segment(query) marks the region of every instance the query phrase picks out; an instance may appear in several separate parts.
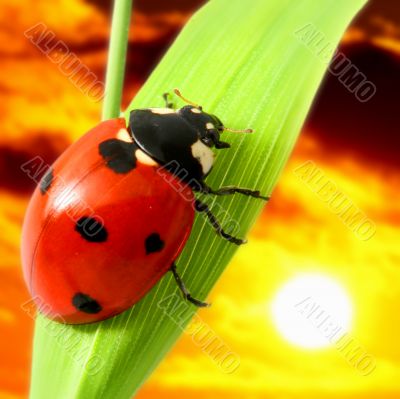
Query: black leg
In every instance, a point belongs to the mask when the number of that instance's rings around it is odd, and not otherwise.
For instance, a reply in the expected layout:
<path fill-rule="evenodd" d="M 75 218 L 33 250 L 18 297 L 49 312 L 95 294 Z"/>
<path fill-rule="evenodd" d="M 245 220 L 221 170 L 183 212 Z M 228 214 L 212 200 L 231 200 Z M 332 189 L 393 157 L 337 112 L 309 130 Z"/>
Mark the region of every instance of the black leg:
<path fill-rule="evenodd" d="M 246 243 L 248 241 L 243 239 L 237 238 L 229 234 L 224 231 L 216 218 L 209 208 L 207 204 L 204 203 L 197 199 L 195 201 L 195 210 L 200 213 L 205 213 L 212 226 L 219 235 L 225 239 L 237 245 L 241 245 Z"/>
<path fill-rule="evenodd" d="M 208 130 L 209 135 L 216 149 L 223 149 L 230 148 L 230 144 L 226 142 L 220 141 L 219 136 L 220 138 L 220 135 L 218 131 L 214 129 L 210 129 L 212 130 Z"/>
<path fill-rule="evenodd" d="M 229 143 L 221 141 L 216 141 L 215 144 L 215 148 L 218 149 L 224 149 L 229 148 L 231 147 Z"/>
<path fill-rule="evenodd" d="M 216 190 L 215 190 L 203 183 L 203 186 L 201 192 L 205 194 L 210 194 L 223 196 L 226 195 L 231 195 L 237 193 L 255 198 L 261 199 L 265 201 L 267 201 L 271 198 L 268 196 L 262 196 L 258 190 L 252 190 L 231 186 L 222 187 Z"/>
<path fill-rule="evenodd" d="M 164 93 L 163 96 L 163 98 L 165 102 L 166 108 L 174 109 L 174 105 L 170 100 L 169 102 L 169 98 L 170 94 L 168 93 Z"/>
<path fill-rule="evenodd" d="M 177 271 L 177 269 L 175 263 L 172 263 L 171 267 L 170 269 L 174 276 L 176 282 L 178 286 L 186 300 L 187 300 L 193 304 L 198 307 L 206 307 L 210 306 L 210 304 L 205 302 L 203 302 L 192 297 L 190 293 L 183 282 Z"/>

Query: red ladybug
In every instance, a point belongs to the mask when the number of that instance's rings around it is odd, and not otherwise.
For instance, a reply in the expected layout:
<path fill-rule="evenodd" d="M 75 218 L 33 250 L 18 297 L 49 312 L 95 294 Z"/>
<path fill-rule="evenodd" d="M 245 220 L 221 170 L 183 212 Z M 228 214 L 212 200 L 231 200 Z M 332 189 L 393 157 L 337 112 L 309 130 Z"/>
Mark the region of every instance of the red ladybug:
<path fill-rule="evenodd" d="M 74 324 L 89 323 L 109 318 L 127 309 L 140 300 L 166 272 L 171 271 L 186 299 L 198 306 L 208 305 L 192 297 L 178 275 L 174 262 L 184 247 L 192 227 L 195 211 L 204 213 L 218 234 L 236 244 L 243 244 L 243 240 L 234 237 L 224 231 L 206 204 L 195 198 L 194 192 L 218 195 L 238 193 L 264 199 L 259 192 L 228 186 L 214 191 L 202 181 L 212 168 L 214 157 L 211 148 L 228 148 L 230 144 L 220 141 L 220 133 L 226 129 L 218 118 L 202 111 L 201 107 L 184 99 L 176 89 L 177 94 L 190 104 L 176 111 L 167 100 L 167 108 L 154 108 L 133 110 L 130 115 L 130 123 L 127 129 L 124 119 L 113 119 L 101 123 L 68 148 L 48 170 L 41 180 L 31 199 L 24 221 L 22 241 L 22 257 L 25 279 L 33 298 L 46 316 L 57 321 Z"/>

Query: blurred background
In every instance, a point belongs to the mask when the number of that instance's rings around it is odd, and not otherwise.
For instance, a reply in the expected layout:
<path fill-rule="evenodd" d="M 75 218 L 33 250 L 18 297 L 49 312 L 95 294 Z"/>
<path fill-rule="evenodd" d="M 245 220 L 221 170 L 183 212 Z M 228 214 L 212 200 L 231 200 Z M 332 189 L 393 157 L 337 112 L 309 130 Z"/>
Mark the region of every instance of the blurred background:
<path fill-rule="evenodd" d="M 212 308 L 200 313 L 203 320 L 240 358 L 240 366 L 231 374 L 224 373 L 188 334 L 184 336 L 139 393 L 138 398 L 274 398 L 331 398 L 398 399 L 400 395 L 400 244 L 400 176 L 399 148 L 400 4 L 399 0 L 372 0 L 344 34 L 340 49 L 378 90 L 369 101 L 362 103 L 333 74 L 327 74 L 293 154 L 268 205 L 249 237 L 249 244 L 241 248 L 211 295 Z M 32 181 L 19 169 L 23 163 L 38 155 L 50 163 L 71 143 L 99 121 L 101 104 L 83 93 L 36 47 L 24 36 L 24 32 L 41 21 L 102 81 L 104 75 L 109 33 L 111 1 L 94 0 L 39 0 L 35 2 L 0 0 L 1 13 L 0 44 L 0 231 L 0 399 L 27 398 L 29 387 L 33 321 L 20 307 L 29 297 L 21 275 L 19 244 L 23 215 L 33 187 Z M 190 16 L 204 2 L 199 0 L 135 0 L 129 45 L 124 104 L 129 102 Z M 312 187 L 299 177 L 299 167 L 309 160 L 375 225 L 376 232 L 366 240 L 360 239 Z M 332 320 L 337 320 L 352 342 L 347 349 L 325 339 L 307 306 L 295 315 L 288 316 L 287 308 L 299 292 L 306 298 L 308 292 Z M 368 373 L 362 372 L 361 355 L 371 363 Z"/>

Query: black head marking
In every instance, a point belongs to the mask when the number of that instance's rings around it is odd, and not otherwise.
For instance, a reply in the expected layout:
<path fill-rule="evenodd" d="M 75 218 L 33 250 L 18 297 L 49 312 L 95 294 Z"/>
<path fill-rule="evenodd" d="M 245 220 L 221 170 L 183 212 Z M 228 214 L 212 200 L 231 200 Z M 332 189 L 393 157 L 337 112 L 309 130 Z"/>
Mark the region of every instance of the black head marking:
<path fill-rule="evenodd" d="M 75 225 L 75 229 L 86 241 L 91 242 L 101 243 L 106 241 L 108 237 L 108 233 L 103 223 L 99 221 L 94 218 L 84 216 L 77 221 Z"/>
<path fill-rule="evenodd" d="M 94 314 L 99 313 L 102 309 L 102 308 L 99 303 L 88 295 L 81 293 L 77 293 L 73 296 L 72 301 L 72 303 L 74 307 L 80 311 L 85 312 L 83 313 Z"/>
<path fill-rule="evenodd" d="M 214 146 L 218 149 L 225 148 L 229 148 L 229 144 L 220 141 L 220 133 L 223 133 L 224 126 L 221 120 L 215 115 L 204 112 L 198 108 L 189 105 L 182 108 L 178 111 L 180 116 L 193 126 L 199 132 L 199 136 L 203 143 L 210 147 Z"/>
<path fill-rule="evenodd" d="M 159 163 L 175 174 L 175 170 L 179 170 L 180 178 L 186 182 L 195 179 L 199 181 L 203 179 L 203 174 L 201 164 L 192 154 L 192 147 L 199 139 L 199 132 L 183 118 L 177 113 L 157 114 L 148 109 L 140 109 L 131 111 L 130 118 L 129 129 L 134 140 L 143 151 Z"/>
<path fill-rule="evenodd" d="M 151 253 L 159 252 L 163 249 L 165 244 L 158 233 L 152 233 L 146 238 L 145 243 L 145 247 L 146 253 L 147 255 Z"/>
<path fill-rule="evenodd" d="M 126 173 L 130 171 L 136 167 L 136 161 L 135 152 L 138 148 L 135 143 L 129 143 L 121 140 L 115 139 L 109 139 L 104 141 L 99 144 L 99 152 L 100 154 L 106 162 L 106 165 L 115 172 L 120 174 Z"/>
<path fill-rule="evenodd" d="M 42 178 L 39 184 L 39 188 L 42 195 L 43 195 L 47 192 L 50 187 L 53 180 L 54 179 L 53 170 L 52 168 L 49 168 Z"/>

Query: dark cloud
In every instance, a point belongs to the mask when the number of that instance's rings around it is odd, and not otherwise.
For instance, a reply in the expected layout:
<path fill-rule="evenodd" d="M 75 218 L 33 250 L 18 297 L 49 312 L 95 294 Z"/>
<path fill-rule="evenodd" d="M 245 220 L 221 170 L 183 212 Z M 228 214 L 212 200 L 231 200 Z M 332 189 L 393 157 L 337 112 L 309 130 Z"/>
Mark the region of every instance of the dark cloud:
<path fill-rule="evenodd" d="M 59 155 L 69 144 L 67 140 L 61 135 L 55 137 L 54 134 L 46 136 L 44 132 L 33 134 L 27 134 L 27 141 L 22 145 L 18 142 L 18 147 L 11 144 L 5 145 L 0 145 L 0 189 L 12 191 L 22 194 L 30 194 L 37 184 L 29 178 L 21 169 L 22 165 L 37 156 L 41 157 L 45 164 L 52 164 Z"/>
<path fill-rule="evenodd" d="M 400 146 L 400 136 L 398 132 L 400 121 L 399 102 L 398 98 L 400 91 L 400 58 L 383 50 L 367 44 L 358 44 L 341 49 L 356 67 L 366 75 L 367 79 L 374 83 L 377 89 L 376 94 L 367 102 L 362 103 L 358 101 L 354 94 L 348 91 L 337 78 L 328 73 L 317 97 L 308 119 L 306 127 L 315 135 L 328 153 L 351 153 L 372 162 L 376 162 L 400 166 L 399 150 Z"/>
<path fill-rule="evenodd" d="M 371 35 L 381 33 L 381 29 L 376 25 L 375 21 L 378 19 L 391 23 L 398 26 L 400 19 L 400 6 L 399 0 L 370 0 L 365 6 L 352 23 L 352 26 L 362 28 Z"/>
<path fill-rule="evenodd" d="M 134 9 L 142 12 L 149 13 L 157 13 L 174 11 L 185 12 L 192 12 L 199 8 L 203 4 L 207 2 L 204 0 L 167 0 L 169 1 L 161 0 L 134 0 Z M 110 14 L 112 7 L 112 0 L 86 0 L 87 2 L 96 6 L 106 12 Z"/>

